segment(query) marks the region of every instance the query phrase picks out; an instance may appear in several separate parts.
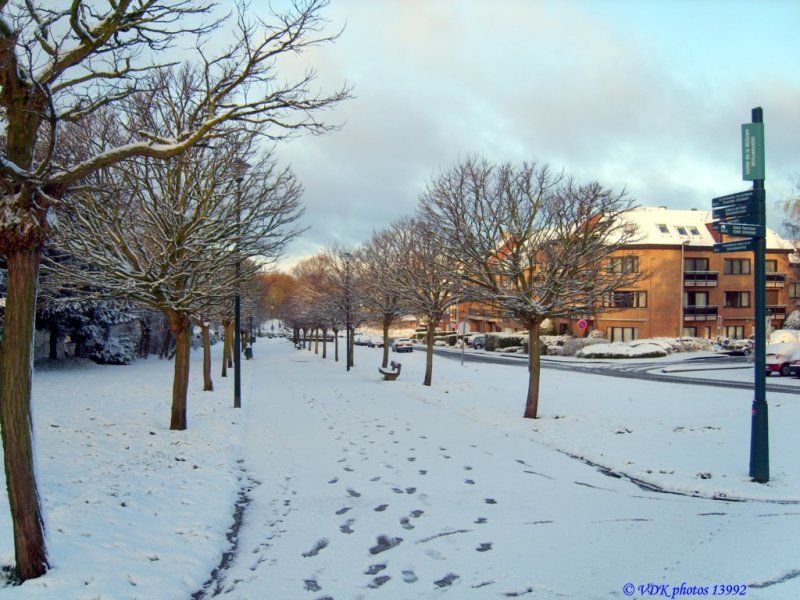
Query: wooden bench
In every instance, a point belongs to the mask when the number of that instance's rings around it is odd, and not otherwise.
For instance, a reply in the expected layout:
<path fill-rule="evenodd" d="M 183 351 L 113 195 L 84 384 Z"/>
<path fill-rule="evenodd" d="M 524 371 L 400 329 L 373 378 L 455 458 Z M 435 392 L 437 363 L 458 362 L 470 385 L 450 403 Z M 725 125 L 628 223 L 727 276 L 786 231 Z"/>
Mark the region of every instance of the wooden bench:
<path fill-rule="evenodd" d="M 394 361 L 393 360 L 390 364 L 392 371 L 387 371 L 380 367 L 378 369 L 380 373 L 384 376 L 384 380 L 391 381 L 395 380 L 399 375 L 401 371 L 401 364 Z"/>

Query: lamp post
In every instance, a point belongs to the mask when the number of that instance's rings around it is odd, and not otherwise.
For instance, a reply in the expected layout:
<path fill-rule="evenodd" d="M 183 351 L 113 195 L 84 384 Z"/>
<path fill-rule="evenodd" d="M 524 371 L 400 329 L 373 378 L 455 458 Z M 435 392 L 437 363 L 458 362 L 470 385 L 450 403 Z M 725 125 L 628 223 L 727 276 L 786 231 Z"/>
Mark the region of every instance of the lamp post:
<path fill-rule="evenodd" d="M 350 264 L 352 260 L 352 253 L 346 252 L 342 255 L 345 265 L 345 309 L 346 331 L 346 369 L 349 373 L 352 363 L 351 355 L 352 351 L 352 341 L 350 303 Z"/>
<path fill-rule="evenodd" d="M 235 272 L 236 278 L 235 285 L 234 310 L 234 346 L 233 350 L 234 358 L 234 408 L 241 408 L 241 313 L 240 276 L 241 269 L 240 258 L 240 221 L 241 199 L 241 185 L 244 178 L 244 174 L 250 165 L 242 159 L 235 162 L 236 178 L 236 236 L 235 249 L 236 255 Z"/>
<path fill-rule="evenodd" d="M 681 244 L 681 262 L 680 293 L 680 310 L 678 327 L 679 325 L 679 333 L 678 338 L 681 338 L 683 333 L 684 317 L 684 298 L 685 284 L 684 280 L 685 274 L 685 264 L 684 259 L 686 246 L 690 243 L 690 240 L 683 240 Z"/>

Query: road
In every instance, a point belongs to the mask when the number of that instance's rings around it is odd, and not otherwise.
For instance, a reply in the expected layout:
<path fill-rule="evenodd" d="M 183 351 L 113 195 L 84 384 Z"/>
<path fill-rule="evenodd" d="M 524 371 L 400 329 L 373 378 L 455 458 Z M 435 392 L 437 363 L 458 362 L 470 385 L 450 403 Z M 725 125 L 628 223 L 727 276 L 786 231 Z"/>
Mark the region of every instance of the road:
<path fill-rule="evenodd" d="M 569 371 L 579 370 L 583 372 L 615 377 L 740 389 L 753 389 L 753 382 L 744 380 L 739 374 L 743 371 L 752 371 L 752 363 L 748 363 L 746 357 L 736 356 L 723 356 L 707 358 L 690 358 L 663 363 L 636 359 L 604 362 L 588 360 L 578 363 L 565 361 L 552 357 L 542 356 L 542 368 Z M 463 353 L 463 361 L 503 364 L 520 367 L 527 367 L 527 356 L 489 353 L 481 351 L 468 350 Z M 795 378 L 767 377 L 767 391 L 800 394 L 800 382 Z M 435 346 L 434 352 L 450 359 L 461 360 L 463 352 Z M 737 372 L 737 378 L 729 377 L 733 372 Z"/>

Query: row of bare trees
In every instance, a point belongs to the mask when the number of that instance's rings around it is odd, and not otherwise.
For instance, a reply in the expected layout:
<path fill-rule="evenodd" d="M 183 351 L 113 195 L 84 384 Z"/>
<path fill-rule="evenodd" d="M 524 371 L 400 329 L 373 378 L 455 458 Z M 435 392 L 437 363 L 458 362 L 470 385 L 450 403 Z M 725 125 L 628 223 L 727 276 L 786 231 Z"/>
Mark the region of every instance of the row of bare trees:
<path fill-rule="evenodd" d="M 295 272 L 298 287 L 282 314 L 286 320 L 312 330 L 327 322 L 345 322 L 344 299 L 356 307 L 350 314 L 352 322 L 369 321 L 382 324 L 384 332 L 383 368 L 388 364 L 388 329 L 400 314 L 414 314 L 427 324 L 427 346 L 424 385 L 431 385 L 435 328 L 444 320 L 453 304 L 470 301 L 492 308 L 495 315 L 517 322 L 527 330 L 529 339 L 529 380 L 524 417 L 537 418 L 540 372 L 539 331 L 544 319 L 562 317 L 573 318 L 591 314 L 613 290 L 629 287 L 646 276 L 622 260 L 608 260 L 611 253 L 619 257 L 638 234 L 623 217 L 634 205 L 624 192 L 615 193 L 594 182 L 580 183 L 574 178 L 538 163 L 498 164 L 472 156 L 433 177 L 422 194 L 416 217 L 400 219 L 355 249 L 334 248 L 301 264 Z M 349 288 L 343 284 L 343 257 L 351 256 L 350 269 L 354 278 Z"/>
<path fill-rule="evenodd" d="M 14 532 L 16 570 L 22 581 L 42 575 L 49 567 L 34 465 L 30 401 L 35 300 L 43 247 L 54 241 L 86 262 L 66 278 L 77 287 L 83 282 L 157 309 L 165 313 L 178 342 L 171 428 L 185 428 L 186 342 L 192 317 L 206 321 L 248 272 L 239 261 L 254 255 L 273 257 L 297 231 L 292 225 L 301 212 L 298 203 L 300 188 L 291 173 L 277 168 L 271 156 L 256 150 L 257 140 L 277 141 L 301 130 L 319 134 L 332 128 L 316 115 L 349 96 L 345 87 L 326 94 L 312 89 L 315 73 L 309 70 L 295 78 L 277 72 L 282 58 L 335 39 L 323 33 L 325 0 L 296 0 L 283 14 L 237 1 L 228 19 L 215 20 L 212 5 L 191 0 L 118 0 L 106 3 L 83 0 L 37 3 L 26 0 L 0 0 L 0 250 L 8 271 L 0 370 L 0 415 L 7 487 Z M 194 59 L 179 64 L 173 46 L 192 41 Z M 210 36 L 230 43 L 212 56 L 207 49 Z M 247 176 L 240 170 L 245 161 L 252 164 Z"/>

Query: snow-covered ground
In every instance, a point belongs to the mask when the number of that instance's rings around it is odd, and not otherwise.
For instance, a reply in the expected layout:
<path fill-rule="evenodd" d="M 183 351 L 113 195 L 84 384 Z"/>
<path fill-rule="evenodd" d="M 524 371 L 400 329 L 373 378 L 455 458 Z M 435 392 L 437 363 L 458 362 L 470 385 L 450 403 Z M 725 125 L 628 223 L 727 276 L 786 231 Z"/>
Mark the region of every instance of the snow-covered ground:
<path fill-rule="evenodd" d="M 769 393 L 772 482 L 761 486 L 747 479 L 751 392 L 612 378 L 575 371 L 543 370 L 539 420 L 521 419 L 528 372 L 523 368 L 435 358 L 432 388 L 423 387 L 424 352 L 393 356 L 403 364 L 400 379 L 386 383 L 377 372 L 381 351 L 357 346 L 354 370 L 278 339 L 257 342 L 254 361 L 243 361 L 243 409 L 232 409 L 231 380 L 215 376 L 216 392 L 200 392 L 199 351 L 194 356 L 187 432 L 168 431 L 172 364 L 152 358 L 126 367 L 81 366 L 36 371 L 33 384 L 39 476 L 53 569 L 46 576 L 18 587 L 0 588 L 0 598 L 164 598 L 213 597 L 266 599 L 435 598 L 645 598 L 656 594 L 647 584 L 667 585 L 670 594 L 683 587 L 746 586 L 746 598 L 800 598 L 800 565 L 796 559 L 800 520 L 800 463 L 797 459 L 800 397 Z M 209 588 L 203 586 L 230 546 L 227 536 L 240 488 L 245 488 L 244 517 L 234 557 Z M 14 555 L 6 501 L 0 502 L 0 564 L 11 564 Z M 587 462 L 619 474 L 611 477 Z"/>

